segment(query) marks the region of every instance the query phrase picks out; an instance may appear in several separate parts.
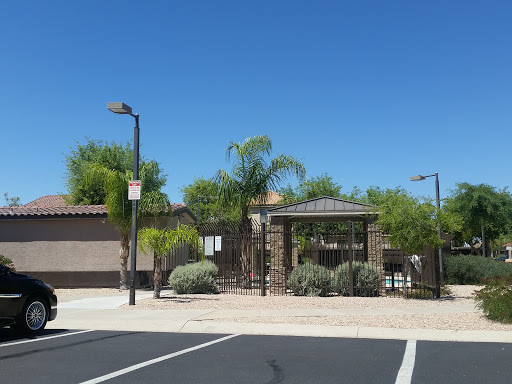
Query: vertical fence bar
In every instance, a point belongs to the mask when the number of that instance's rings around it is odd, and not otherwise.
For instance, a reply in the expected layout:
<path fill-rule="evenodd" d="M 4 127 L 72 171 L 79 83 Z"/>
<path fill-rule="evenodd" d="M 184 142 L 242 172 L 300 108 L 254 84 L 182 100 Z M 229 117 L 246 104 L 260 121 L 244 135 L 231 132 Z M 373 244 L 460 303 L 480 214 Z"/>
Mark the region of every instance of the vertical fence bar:
<path fill-rule="evenodd" d="M 352 239 L 352 233 L 353 229 L 352 226 L 352 222 L 348 222 L 348 250 L 349 272 L 349 294 L 350 296 L 354 296 L 354 289 L 353 270 L 353 266 Z"/>

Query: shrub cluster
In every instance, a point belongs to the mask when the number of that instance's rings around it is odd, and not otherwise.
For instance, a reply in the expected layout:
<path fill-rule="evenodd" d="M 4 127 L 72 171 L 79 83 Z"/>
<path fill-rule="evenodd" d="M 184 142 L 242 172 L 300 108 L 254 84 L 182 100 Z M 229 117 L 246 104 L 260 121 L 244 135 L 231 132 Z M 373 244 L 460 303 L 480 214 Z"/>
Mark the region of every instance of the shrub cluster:
<path fill-rule="evenodd" d="M 503 263 L 487 257 L 471 255 L 456 255 L 445 257 L 443 261 L 445 280 L 446 284 L 459 284 L 463 285 L 480 284 L 482 280 L 489 279 L 496 277 L 504 277 L 512 275 L 512 263 Z"/>
<path fill-rule="evenodd" d="M 326 296 L 330 285 L 330 273 L 324 266 L 309 264 L 307 264 L 302 264 L 297 266 L 291 273 L 287 283 L 289 288 L 290 288 L 296 296 Z"/>
<path fill-rule="evenodd" d="M 0 265 L 3 265 L 9 268 L 10 270 L 15 272 L 16 270 L 15 266 L 11 259 L 8 258 L 2 255 L 0 255 Z"/>
<path fill-rule="evenodd" d="M 477 307 L 483 310 L 484 314 L 490 319 L 505 323 L 512 323 L 512 275 L 500 278 L 492 278 L 483 289 L 479 291 L 475 299 L 477 302 Z"/>
<path fill-rule="evenodd" d="M 292 272 L 288 281 L 288 286 L 296 296 L 325 296 L 331 291 L 346 296 L 350 295 L 349 288 L 349 267 L 348 263 L 344 263 L 336 268 L 333 278 L 331 282 L 331 274 L 324 266 L 309 264 L 302 264 L 296 267 Z M 380 275 L 376 267 L 367 263 L 359 262 L 353 262 L 352 267 L 354 286 L 354 294 L 357 296 L 379 296 Z"/>
<path fill-rule="evenodd" d="M 169 277 L 168 282 L 175 292 L 177 294 L 210 294 L 219 293 L 219 290 L 217 282 L 218 268 L 213 262 L 206 260 L 177 267 L 176 268 Z"/>
<path fill-rule="evenodd" d="M 376 267 L 370 264 L 357 261 L 352 263 L 352 271 L 354 287 L 354 295 L 359 296 L 378 296 L 379 292 L 380 276 Z M 349 286 L 349 263 L 344 263 L 337 267 L 334 274 L 333 287 L 333 291 L 341 295 L 346 296 L 350 295 Z"/>

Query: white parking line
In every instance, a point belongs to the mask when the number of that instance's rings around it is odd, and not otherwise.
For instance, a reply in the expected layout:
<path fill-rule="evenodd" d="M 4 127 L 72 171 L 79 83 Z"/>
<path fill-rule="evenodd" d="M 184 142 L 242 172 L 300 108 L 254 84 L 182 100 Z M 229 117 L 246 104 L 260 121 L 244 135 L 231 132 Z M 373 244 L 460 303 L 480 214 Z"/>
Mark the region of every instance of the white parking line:
<path fill-rule="evenodd" d="M 409 340 L 407 343 L 401 367 L 398 373 L 397 378 L 395 384 L 410 384 L 412 379 L 413 370 L 414 370 L 416 350 L 416 340 Z"/>
<path fill-rule="evenodd" d="M 0 347 L 4 347 L 9 346 L 21 344 L 35 342 L 40 341 L 57 338 L 80 334 L 95 331 L 93 330 L 82 330 L 84 331 L 79 331 L 75 332 L 56 335 L 53 336 L 43 337 L 33 339 L 14 342 L 10 343 L 0 344 Z"/>
<path fill-rule="evenodd" d="M 205 343 L 189 348 L 150 360 L 111 373 L 106 375 L 102 376 L 80 383 L 81 384 L 93 384 L 100 383 L 113 378 L 145 367 L 160 362 L 173 358 L 177 356 L 191 352 L 223 341 L 239 336 L 239 334 L 231 335 Z"/>

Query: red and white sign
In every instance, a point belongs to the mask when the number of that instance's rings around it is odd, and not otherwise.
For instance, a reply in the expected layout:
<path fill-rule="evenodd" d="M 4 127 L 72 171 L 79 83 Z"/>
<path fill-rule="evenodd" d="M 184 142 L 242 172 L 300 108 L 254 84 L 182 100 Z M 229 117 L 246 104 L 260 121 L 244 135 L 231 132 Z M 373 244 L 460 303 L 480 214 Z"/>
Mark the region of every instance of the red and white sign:
<path fill-rule="evenodd" d="M 141 181 L 139 180 L 131 180 L 133 181 L 129 181 L 129 185 L 128 198 L 130 200 L 140 200 L 141 188 Z"/>

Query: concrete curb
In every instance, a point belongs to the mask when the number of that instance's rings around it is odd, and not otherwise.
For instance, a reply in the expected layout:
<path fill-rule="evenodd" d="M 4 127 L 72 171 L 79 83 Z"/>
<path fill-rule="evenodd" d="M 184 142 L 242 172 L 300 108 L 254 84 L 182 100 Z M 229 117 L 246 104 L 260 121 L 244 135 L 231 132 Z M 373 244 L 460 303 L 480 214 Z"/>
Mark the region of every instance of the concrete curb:
<path fill-rule="evenodd" d="M 203 333 L 230 334 L 299 336 L 377 339 L 412 340 L 470 342 L 491 342 L 512 343 L 512 332 L 506 331 L 467 331 L 420 329 L 409 329 L 345 326 L 286 324 L 282 323 L 278 324 L 242 322 L 224 322 L 215 320 L 222 318 L 222 311 L 200 310 L 175 311 L 169 310 L 162 311 L 148 310 L 103 310 L 73 309 L 61 309 L 56 320 L 48 323 L 47 329 L 86 329 L 143 332 Z M 231 313 L 227 313 L 223 316 L 230 317 Z"/>
<path fill-rule="evenodd" d="M 180 332 L 187 333 L 236 333 L 250 335 L 270 335 L 293 336 L 326 337 L 377 339 L 406 340 L 441 341 L 466 342 L 491 342 L 512 343 L 512 333 L 505 331 L 463 331 L 420 329 L 371 328 L 365 327 L 333 326 L 277 324 L 233 323 L 229 322 L 219 323 L 204 321 L 192 321 L 186 323 Z"/>

